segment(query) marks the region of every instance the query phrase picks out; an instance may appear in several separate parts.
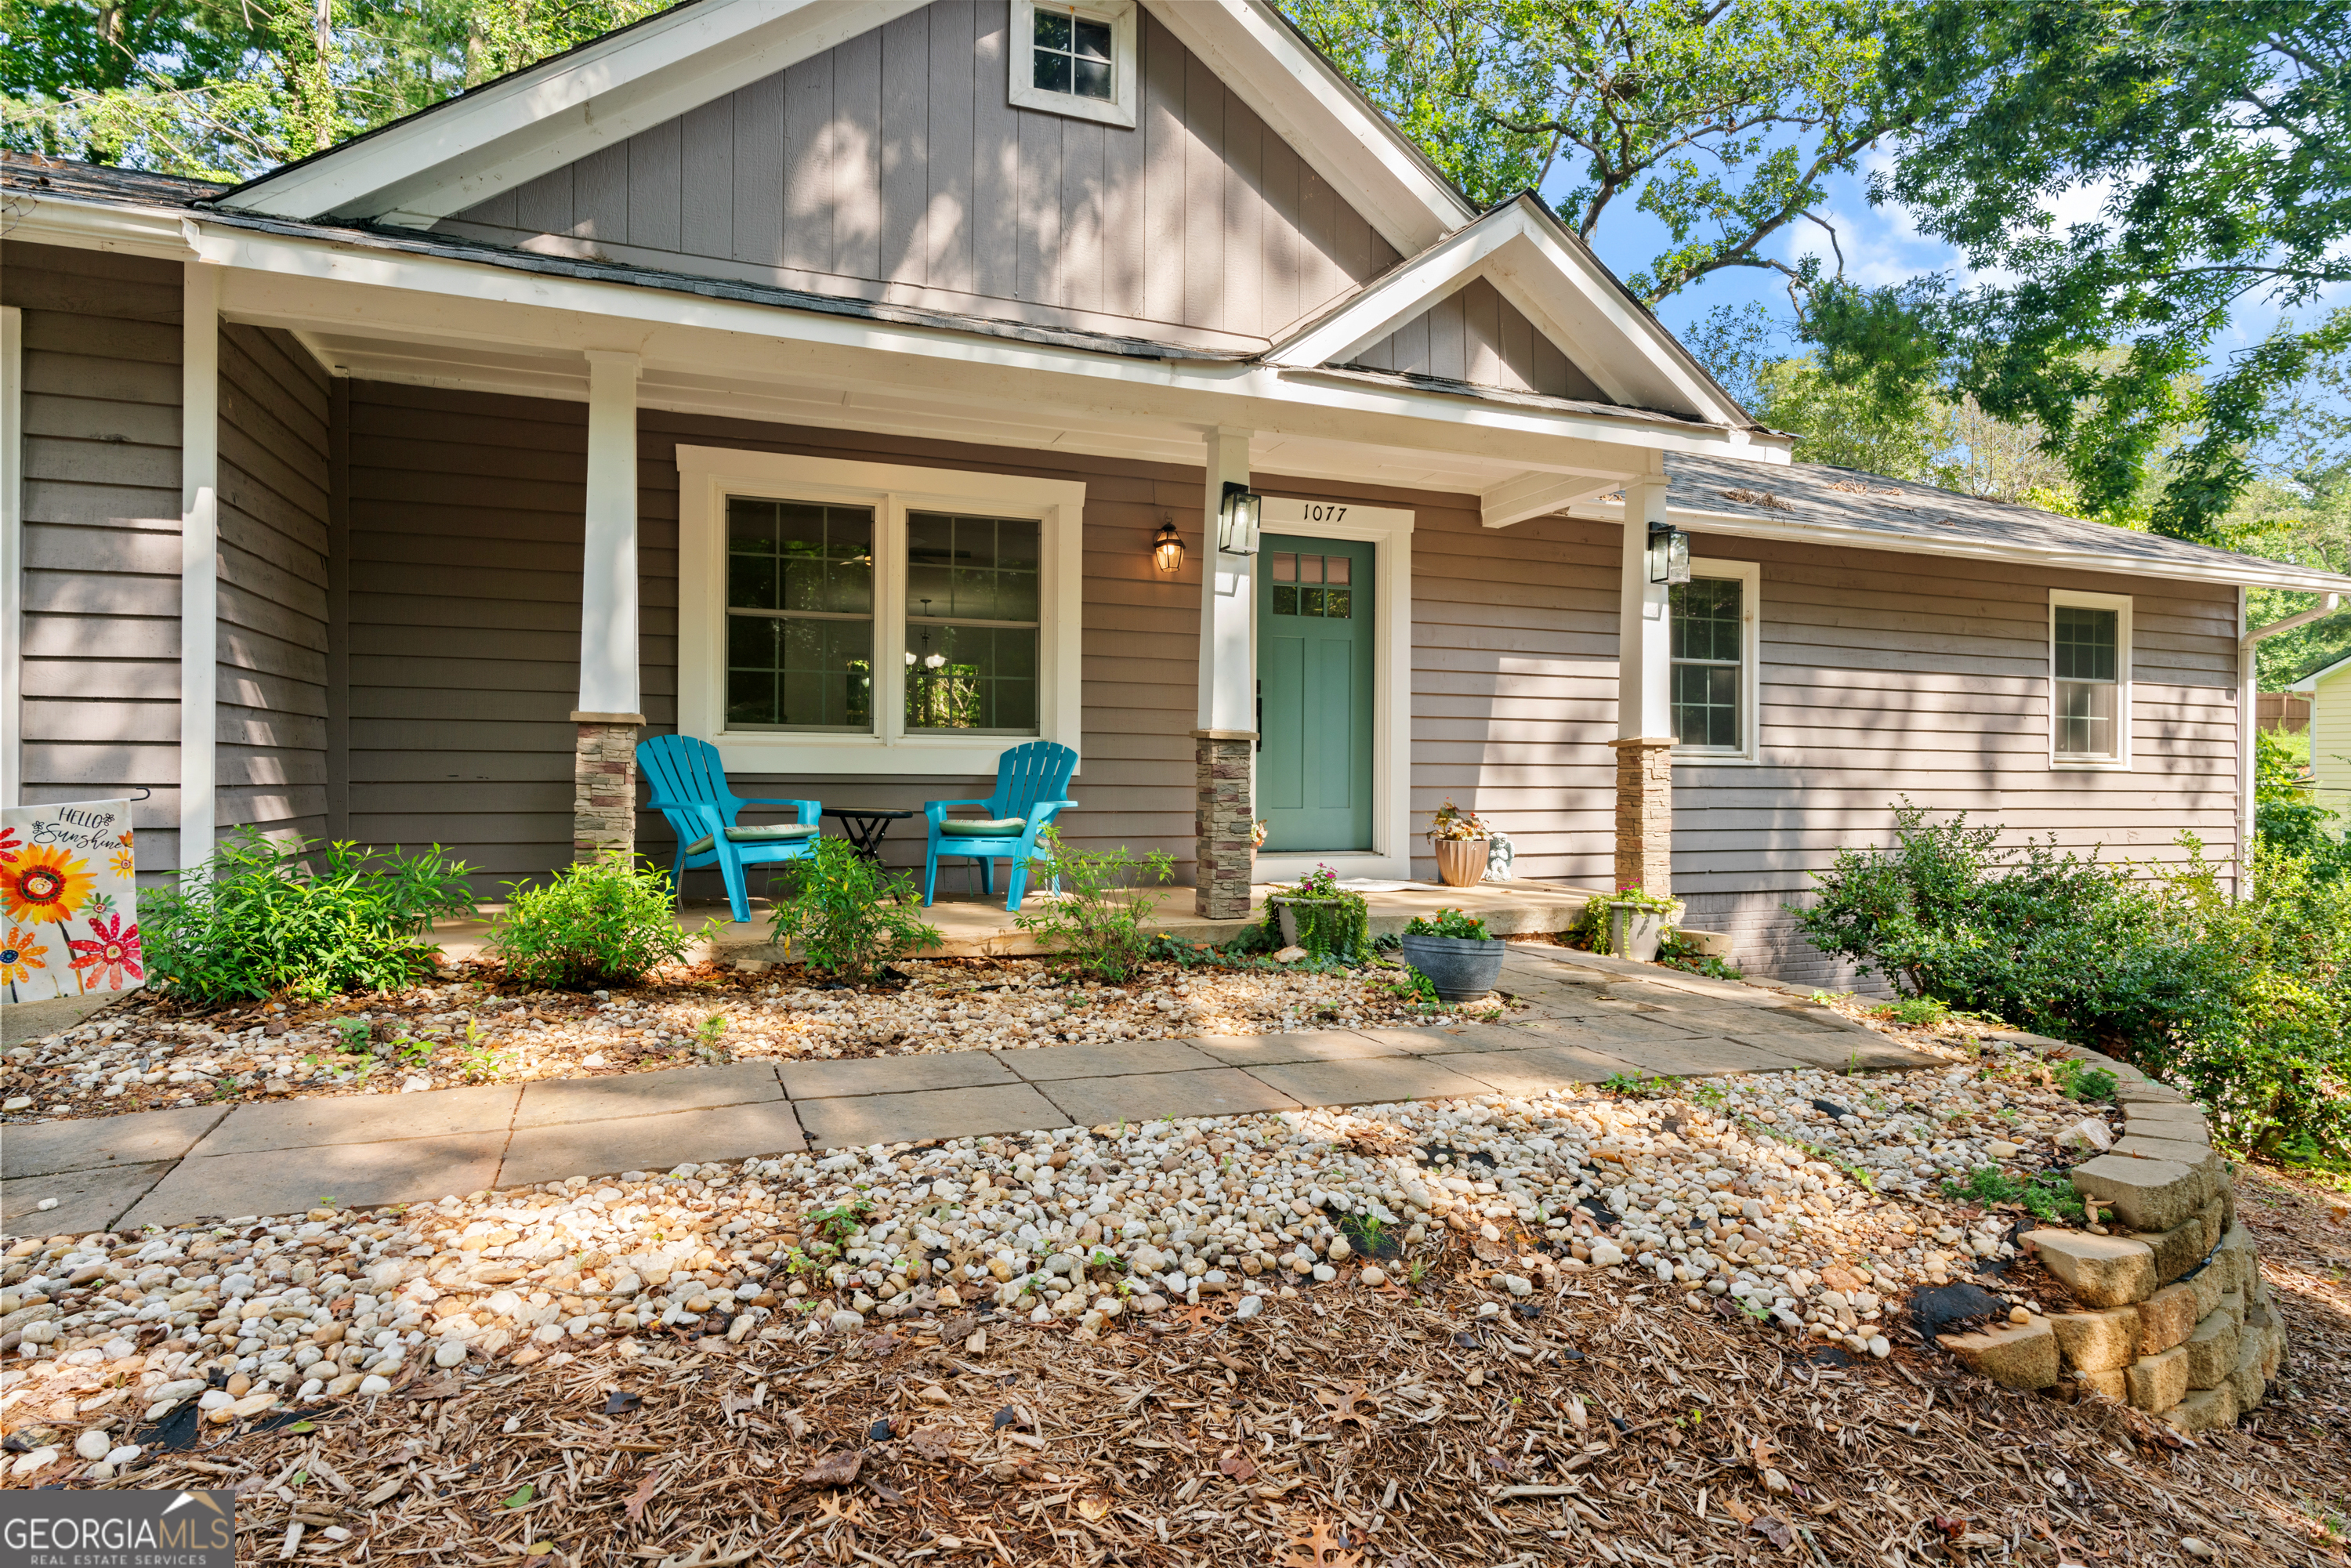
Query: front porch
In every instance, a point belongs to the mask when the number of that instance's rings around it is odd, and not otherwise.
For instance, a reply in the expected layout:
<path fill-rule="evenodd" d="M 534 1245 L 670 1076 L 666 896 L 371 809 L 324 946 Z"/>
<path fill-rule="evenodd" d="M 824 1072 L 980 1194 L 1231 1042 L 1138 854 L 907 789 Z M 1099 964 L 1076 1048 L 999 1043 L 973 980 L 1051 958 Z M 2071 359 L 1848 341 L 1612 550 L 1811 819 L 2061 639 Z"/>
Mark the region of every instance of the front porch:
<path fill-rule="evenodd" d="M 1490 932 L 1502 936 L 1554 933 L 1571 928 L 1587 901 L 1607 890 L 1515 879 L 1462 888 L 1419 883 L 1390 891 L 1365 892 L 1373 936 L 1400 935 L 1410 920 L 1447 908 L 1460 909 L 1485 921 Z M 1004 908 L 1001 897 L 942 893 L 925 916 L 943 936 L 943 946 L 926 956 L 1022 956 L 1043 951 Z M 720 928 L 689 956 L 694 962 L 728 963 L 774 961 L 780 956 L 768 941 L 770 899 L 754 896 L 751 922 L 732 924 L 724 900 L 681 901 L 674 916 L 681 929 L 696 935 L 715 918 Z M 1194 914 L 1194 890 L 1177 887 L 1154 890 L 1156 910 L 1144 925 L 1152 934 L 1207 945 L 1222 945 L 1264 916 L 1264 899 L 1279 884 L 1259 883 L 1250 888 L 1249 913 L 1246 918 L 1210 920 Z M 483 919 L 440 922 L 432 934 L 450 961 L 463 961 L 484 953 L 499 904 L 486 904 Z M 1023 907 L 1041 908 L 1052 895 L 1032 891 Z"/>

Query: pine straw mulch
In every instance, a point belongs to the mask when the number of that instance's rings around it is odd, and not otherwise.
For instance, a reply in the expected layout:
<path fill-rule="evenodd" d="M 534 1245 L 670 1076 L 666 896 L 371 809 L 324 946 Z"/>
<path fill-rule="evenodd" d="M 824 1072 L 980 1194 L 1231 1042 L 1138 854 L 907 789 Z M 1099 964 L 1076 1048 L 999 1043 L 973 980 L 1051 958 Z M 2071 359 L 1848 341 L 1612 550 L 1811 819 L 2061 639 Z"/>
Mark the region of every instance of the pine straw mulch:
<path fill-rule="evenodd" d="M 2187 1443 L 2139 1415 L 2100 1401 L 2073 1406 L 1988 1385 L 1905 1334 L 1891 1362 L 1848 1362 L 1649 1288 L 1591 1278 L 1534 1316 L 1478 1320 L 1466 1257 L 1421 1295 L 1334 1287 L 1233 1322 L 1221 1306 L 1190 1310 L 1168 1333 L 1084 1342 L 1064 1328 L 967 1320 L 802 1347 L 660 1343 L 632 1363 L 611 1349 L 472 1376 L 420 1370 L 393 1394 L 156 1458 L 128 1485 L 236 1487 L 244 1559 L 715 1568 L 744 1562 L 1370 1568 L 1507 1563 L 1905 1564 L 1925 1563 L 2176 1563 L 2211 1551 L 2235 1564 L 2342 1563 L 2342 1543 L 2323 1523 L 2351 1490 L 2342 1356 L 2351 1335 L 2341 1275 L 2315 1284 L 2289 1241 L 2273 1279 L 2294 1340 L 2272 1404 L 2241 1429 Z M 2324 1221 L 2257 1177 L 2245 1209 L 2263 1239 Z"/>

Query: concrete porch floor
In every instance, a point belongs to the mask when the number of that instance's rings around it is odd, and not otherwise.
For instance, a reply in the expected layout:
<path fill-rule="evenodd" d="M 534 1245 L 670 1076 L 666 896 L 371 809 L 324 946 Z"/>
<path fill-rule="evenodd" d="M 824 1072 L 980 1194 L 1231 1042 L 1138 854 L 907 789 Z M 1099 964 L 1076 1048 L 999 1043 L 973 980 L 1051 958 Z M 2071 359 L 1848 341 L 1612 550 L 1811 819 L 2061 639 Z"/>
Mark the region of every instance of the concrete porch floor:
<path fill-rule="evenodd" d="M 1399 935 L 1411 919 L 1450 907 L 1479 916 L 1497 936 L 1562 931 L 1572 925 L 1589 899 L 1605 891 L 1524 879 L 1458 887 L 1419 883 L 1397 891 L 1366 893 L 1373 936 Z M 924 916 L 943 936 L 943 946 L 929 956 L 1004 956 L 1036 954 L 1041 950 L 1004 909 L 1001 893 L 995 897 L 943 892 Z M 726 962 L 777 958 L 779 953 L 768 944 L 770 901 L 754 896 L 750 922 L 733 924 L 725 902 L 689 901 L 680 905 L 675 917 L 681 928 L 696 935 L 714 918 L 721 924 L 711 940 L 698 941 L 692 957 L 703 961 Z M 1155 889 L 1156 911 L 1146 925 L 1154 933 L 1206 944 L 1222 944 L 1263 916 L 1264 899 L 1276 884 L 1259 884 L 1252 888 L 1252 913 L 1248 920 L 1207 921 L 1195 915 L 1193 888 Z M 434 936 L 452 961 L 475 956 L 486 947 L 493 916 L 503 906 L 488 904 L 481 919 L 439 923 Z M 1024 901 L 1023 913 L 1042 908 L 1051 895 L 1032 891 Z"/>

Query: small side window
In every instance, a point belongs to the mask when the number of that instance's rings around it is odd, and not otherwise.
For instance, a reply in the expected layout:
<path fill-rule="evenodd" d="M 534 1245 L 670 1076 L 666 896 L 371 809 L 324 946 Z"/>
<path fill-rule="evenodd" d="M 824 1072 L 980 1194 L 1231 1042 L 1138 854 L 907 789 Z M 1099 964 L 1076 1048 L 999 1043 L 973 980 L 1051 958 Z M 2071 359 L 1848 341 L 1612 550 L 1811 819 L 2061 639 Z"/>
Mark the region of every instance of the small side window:
<path fill-rule="evenodd" d="M 2060 766 L 2126 767 L 2129 736 L 2130 599 L 2121 596 L 2053 590 L 2051 606 L 2051 740 L 2053 762 Z"/>
<path fill-rule="evenodd" d="M 1137 82 L 1136 16 L 1134 0 L 1011 0 L 1009 101 L 1015 106 L 1131 128 L 1136 123 Z"/>
<path fill-rule="evenodd" d="M 1759 759 L 1760 643 L 1758 613 L 1761 582 L 1759 563 L 1712 559 L 1692 559 L 1690 580 L 1669 589 L 1669 698 L 1677 762 L 1708 765 L 1751 763 Z"/>

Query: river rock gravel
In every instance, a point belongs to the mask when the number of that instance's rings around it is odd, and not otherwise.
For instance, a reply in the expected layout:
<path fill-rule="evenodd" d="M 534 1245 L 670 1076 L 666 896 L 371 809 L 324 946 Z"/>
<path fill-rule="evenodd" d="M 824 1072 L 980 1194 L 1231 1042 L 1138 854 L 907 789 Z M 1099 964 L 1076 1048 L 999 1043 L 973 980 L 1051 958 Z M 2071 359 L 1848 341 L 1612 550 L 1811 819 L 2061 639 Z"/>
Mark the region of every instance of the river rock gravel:
<path fill-rule="evenodd" d="M 2059 1156 L 2057 1135 L 2101 1110 L 2064 1097 L 2031 1052 L 1995 1047 L 1971 1064 L 1868 1076 L 1811 1071 L 1663 1083 L 1636 1095 L 1569 1087 L 1550 1097 L 1507 1096 L 1058 1130 L 586 1178 L 388 1209 L 260 1217 L 131 1235 L 28 1236 L 8 1242 L 0 1273 L 0 1398 L 12 1437 L 11 1479 L 34 1482 L 68 1465 L 95 1479 L 135 1472 L 157 1423 L 193 1402 L 214 1427 L 561 1354 L 637 1355 L 680 1343 L 718 1355 L 771 1353 L 911 1319 L 984 1342 L 989 1322 L 1062 1321 L 1080 1335 L 1152 1331 L 1177 1310 L 1234 1312 L 1249 1300 L 1470 1282 L 1489 1316 L 1531 1306 L 1595 1271 L 1751 1318 L 1758 1331 L 1834 1341 L 1851 1354 L 1885 1356 L 1901 1294 L 2013 1257 L 2013 1218 L 1953 1197 L 1944 1185 L 1994 1165 L 2023 1175 Z"/>

